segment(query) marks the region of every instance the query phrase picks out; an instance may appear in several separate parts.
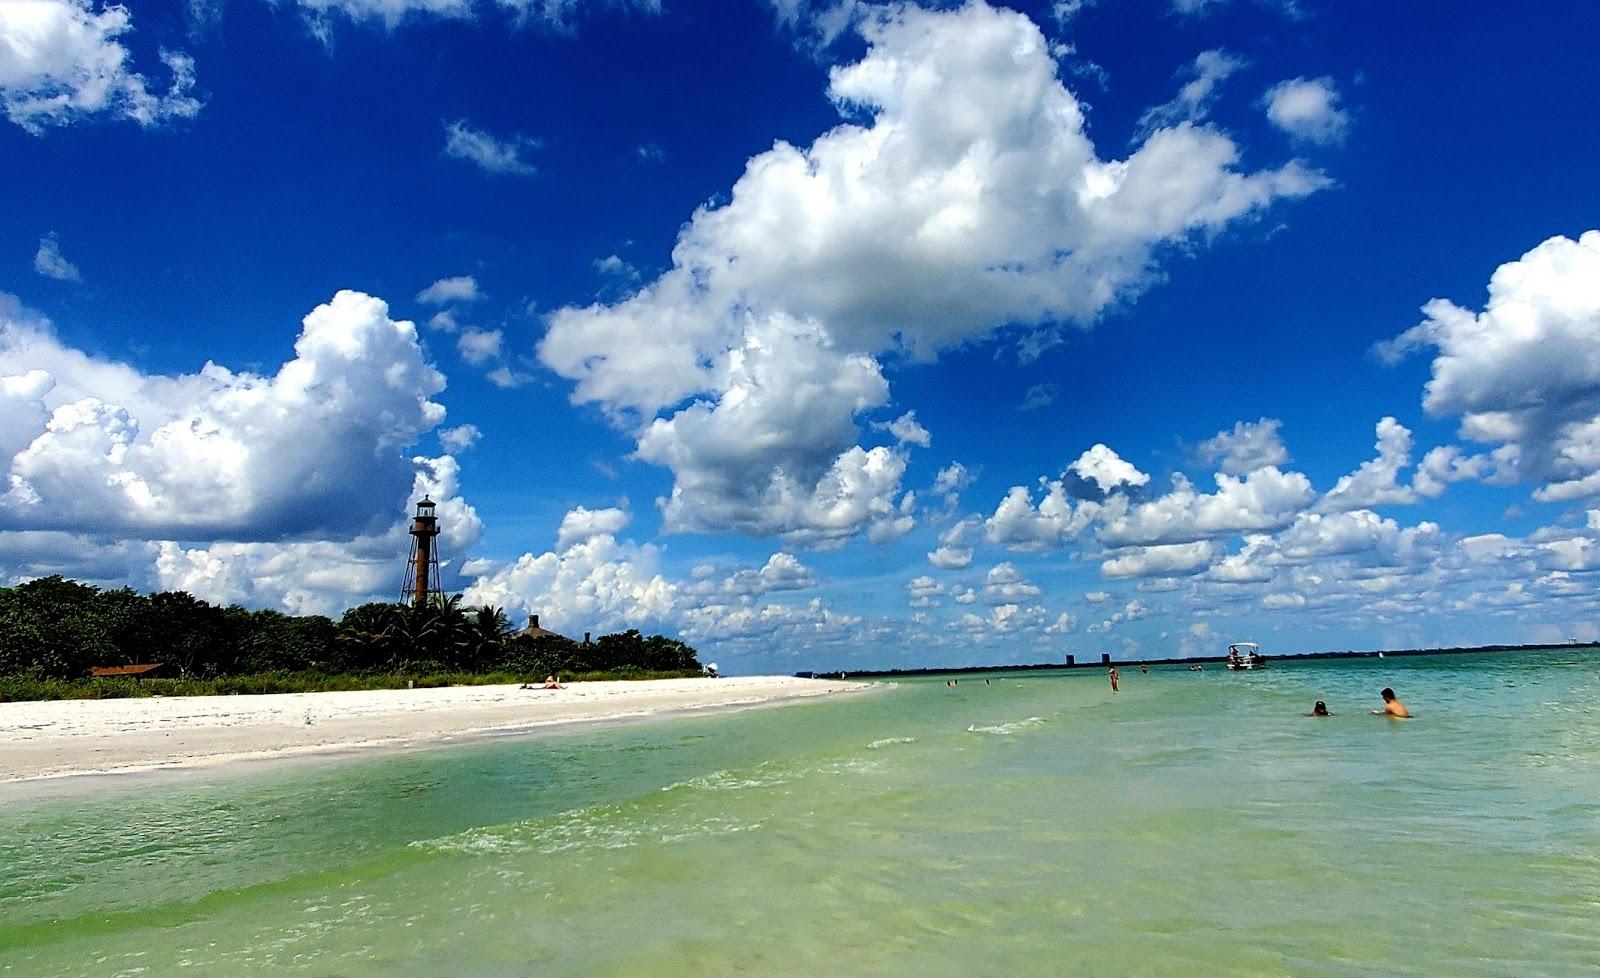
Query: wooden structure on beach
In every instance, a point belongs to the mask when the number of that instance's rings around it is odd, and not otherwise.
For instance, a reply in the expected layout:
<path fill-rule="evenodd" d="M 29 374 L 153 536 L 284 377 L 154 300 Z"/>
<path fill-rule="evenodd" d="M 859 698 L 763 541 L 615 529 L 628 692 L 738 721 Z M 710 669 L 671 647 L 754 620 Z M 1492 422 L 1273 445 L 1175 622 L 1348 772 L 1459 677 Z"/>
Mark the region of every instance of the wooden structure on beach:
<path fill-rule="evenodd" d="M 103 678 L 132 677 L 138 686 L 143 677 L 161 668 L 163 663 L 147 663 L 116 666 L 108 666 L 92 667 L 87 671 L 92 678 Z"/>

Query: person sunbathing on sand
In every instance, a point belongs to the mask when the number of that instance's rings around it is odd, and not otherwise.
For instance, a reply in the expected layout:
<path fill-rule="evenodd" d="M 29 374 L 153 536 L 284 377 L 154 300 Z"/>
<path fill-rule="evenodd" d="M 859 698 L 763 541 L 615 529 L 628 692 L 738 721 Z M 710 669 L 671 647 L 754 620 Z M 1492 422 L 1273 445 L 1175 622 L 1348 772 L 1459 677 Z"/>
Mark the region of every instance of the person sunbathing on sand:
<path fill-rule="evenodd" d="M 542 689 L 562 689 L 566 688 L 560 684 L 557 678 L 553 675 L 548 675 L 545 680 Z"/>
<path fill-rule="evenodd" d="M 1410 718 L 1411 714 L 1403 703 L 1398 700 L 1392 688 L 1385 687 L 1380 693 L 1385 703 L 1384 709 L 1372 711 L 1373 715 L 1387 716 L 1393 718 Z"/>

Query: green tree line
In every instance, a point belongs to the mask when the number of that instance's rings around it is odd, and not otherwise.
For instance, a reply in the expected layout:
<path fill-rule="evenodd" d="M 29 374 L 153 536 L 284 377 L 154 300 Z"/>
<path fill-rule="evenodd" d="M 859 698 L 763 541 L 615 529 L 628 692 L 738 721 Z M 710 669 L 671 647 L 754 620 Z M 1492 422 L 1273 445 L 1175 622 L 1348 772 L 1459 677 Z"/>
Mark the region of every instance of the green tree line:
<path fill-rule="evenodd" d="M 548 674 L 698 674 L 697 652 L 681 641 L 631 630 L 582 644 L 560 636 L 531 637 L 516 632 L 501 609 L 463 606 L 455 595 L 417 606 L 395 603 L 368 603 L 349 609 L 338 621 L 320 615 L 292 616 L 276 611 L 216 606 L 182 591 L 143 595 L 129 588 L 104 589 L 54 576 L 0 590 L 0 676 L 44 680 L 81 680 L 91 667 L 161 662 L 161 676 L 195 680 L 283 673 L 370 677 L 445 674 L 541 678 Z"/>

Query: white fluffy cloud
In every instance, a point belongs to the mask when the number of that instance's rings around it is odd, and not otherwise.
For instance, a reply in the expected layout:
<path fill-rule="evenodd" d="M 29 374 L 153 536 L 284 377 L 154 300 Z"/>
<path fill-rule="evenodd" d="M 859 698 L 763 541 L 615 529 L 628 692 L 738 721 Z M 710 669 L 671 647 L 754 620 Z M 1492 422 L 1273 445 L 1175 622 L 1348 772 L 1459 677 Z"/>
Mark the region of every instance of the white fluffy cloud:
<path fill-rule="evenodd" d="M 1263 418 L 1255 422 L 1240 421 L 1229 431 L 1222 431 L 1197 446 L 1197 454 L 1202 462 L 1216 464 L 1220 472 L 1232 475 L 1243 475 L 1268 466 L 1281 466 L 1289 460 L 1289 454 L 1279 435 L 1281 423 L 1278 419 Z"/>
<path fill-rule="evenodd" d="M 887 385 L 871 357 L 841 355 L 832 349 L 823 330 L 812 324 L 776 317 L 751 325 L 742 348 L 726 351 L 716 369 L 721 373 L 716 401 L 697 401 L 667 418 L 658 418 L 639 435 L 637 456 L 671 468 L 676 482 L 662 509 L 668 531 L 733 529 L 756 536 L 780 534 L 798 543 L 819 547 L 841 543 L 865 526 L 894 534 L 910 528 L 897 496 L 906 461 L 902 452 L 882 447 L 867 450 L 853 444 L 859 432 L 853 416 L 887 400 Z"/>
<path fill-rule="evenodd" d="M 467 363 L 480 366 L 491 361 L 498 360 L 503 354 L 503 332 L 497 329 L 493 330 L 465 328 L 457 336 L 457 344 L 458 352 Z"/>
<path fill-rule="evenodd" d="M 1100 514 L 1099 540 L 1112 546 L 1186 543 L 1249 531 L 1258 531 L 1285 526 L 1317 498 L 1308 478 L 1298 472 L 1281 472 L 1271 465 L 1240 478 L 1220 473 L 1216 475 L 1217 492 L 1200 495 L 1183 475 L 1174 475 L 1172 491 L 1150 502 L 1129 505 L 1121 496 L 1113 499 Z"/>
<path fill-rule="evenodd" d="M 909 444 L 927 448 L 931 446 L 931 434 L 916 419 L 914 411 L 909 411 L 893 421 L 873 424 L 874 429 L 888 432 L 901 444 Z"/>
<path fill-rule="evenodd" d="M 524 153 L 538 147 L 538 141 L 518 134 L 503 138 L 475 128 L 464 120 L 455 120 L 445 124 L 446 138 L 444 152 L 448 156 L 470 162 L 490 174 L 530 176 L 538 172 L 537 168 L 524 158 Z"/>
<path fill-rule="evenodd" d="M 1376 425 L 1376 457 L 1361 464 L 1357 470 L 1340 478 L 1319 504 L 1320 511 L 1331 512 L 1368 508 L 1376 506 L 1409 504 L 1417 501 L 1417 493 L 1410 487 L 1397 484 L 1400 470 L 1410 465 L 1412 433 L 1392 417 L 1384 417 Z"/>
<path fill-rule="evenodd" d="M 439 306 L 462 302 L 474 302 L 482 297 L 475 277 L 468 275 L 439 278 L 414 296 L 417 302 Z"/>
<path fill-rule="evenodd" d="M 60 281 L 78 282 L 82 280 L 81 272 L 76 266 L 65 258 L 61 251 L 58 236 L 53 232 L 41 238 L 34 259 L 34 269 L 40 275 Z"/>
<path fill-rule="evenodd" d="M 944 502 L 947 509 L 954 510 L 959 504 L 961 493 L 972 485 L 977 477 L 962 463 L 956 460 L 940 470 L 936 475 L 931 491 Z"/>
<path fill-rule="evenodd" d="M 1043 594 L 1042 589 L 1026 580 L 1016 566 L 1009 562 L 1003 562 L 990 569 L 985 577 L 984 585 L 979 594 L 980 600 L 992 605 L 1014 604 L 1019 601 L 1036 598 Z"/>
<path fill-rule="evenodd" d="M 444 408 L 430 399 L 444 387 L 444 379 L 424 358 L 412 323 L 390 319 L 385 302 L 345 290 L 306 316 L 291 359 L 270 376 L 235 372 L 211 362 L 194 374 L 152 377 L 121 363 L 97 359 L 59 343 L 45 320 L 29 313 L 9 297 L 0 297 L 0 357 L 12 373 L 0 384 L 7 420 L 0 428 L 7 482 L 0 500 L 0 527 L 112 533 L 149 539 L 252 540 L 314 535 L 347 538 L 387 522 L 412 484 L 412 465 L 403 452 L 443 419 Z"/>
<path fill-rule="evenodd" d="M 1026 486 L 1012 487 L 985 523 L 986 535 L 989 542 L 1020 551 L 1037 551 L 1053 549 L 1080 534 L 1090 523 L 1094 514 L 1093 503 L 1076 503 L 1068 496 L 1062 480 L 1040 480 L 1045 492 L 1036 505 Z"/>
<path fill-rule="evenodd" d="M 546 627 L 573 634 L 585 631 L 601 632 L 646 626 L 670 619 L 675 609 L 678 587 L 656 571 L 657 554 L 653 547 L 621 543 L 607 533 L 585 538 L 566 549 L 538 554 L 526 553 L 508 565 L 472 560 L 462 571 L 475 578 L 462 594 L 467 605 L 488 605 L 501 608 L 514 618 L 537 613 Z"/>
<path fill-rule="evenodd" d="M 476 425 L 464 424 L 455 427 L 439 430 L 439 436 L 440 442 L 447 452 L 458 454 L 467 450 L 474 446 L 482 435 Z"/>
<path fill-rule="evenodd" d="M 348 540 L 321 540 L 278 542 L 223 542 L 194 546 L 165 541 L 158 544 L 154 562 L 154 585 L 163 589 L 187 591 L 211 602 L 280 607 L 292 613 L 337 615 L 350 606 L 367 601 L 397 599 L 404 574 L 403 557 L 408 549 L 409 515 L 401 509 L 384 529 Z M 451 456 L 413 458 L 415 473 L 409 497 L 412 502 L 425 496 L 435 500 L 440 534 L 436 542 L 447 589 L 456 581 L 454 576 L 465 554 L 481 537 L 483 526 L 474 509 L 458 493 L 459 466 Z"/>
<path fill-rule="evenodd" d="M 592 510 L 579 505 L 565 514 L 559 527 L 556 546 L 558 551 L 565 551 L 575 544 L 600 535 L 617 535 L 631 522 L 632 516 L 628 509 L 616 507 Z"/>
<path fill-rule="evenodd" d="M 1124 487 L 1139 487 L 1148 483 L 1149 476 L 1121 458 L 1116 452 L 1103 444 L 1095 444 L 1068 467 L 1081 479 L 1095 484 L 1103 494 Z"/>
<path fill-rule="evenodd" d="M 161 50 L 160 57 L 173 78 L 165 95 L 152 90 L 146 77 L 131 68 L 131 54 L 120 40 L 133 29 L 131 12 L 121 5 L 96 6 L 88 0 L 7 0 L 0 4 L 0 100 L 10 121 L 37 135 L 47 128 L 95 118 L 127 119 L 148 127 L 170 119 L 194 117 L 202 104 L 192 93 L 195 81 L 193 59 L 181 53 Z"/>
<path fill-rule="evenodd" d="M 1332 79 L 1328 77 L 1312 79 L 1299 77 L 1278 83 L 1263 95 L 1263 106 L 1271 123 L 1297 139 L 1318 143 L 1333 143 L 1341 141 L 1347 133 L 1350 122 L 1349 114 L 1340 106 L 1340 98 Z"/>
<path fill-rule="evenodd" d="M 1203 571 L 1221 552 L 1220 546 L 1210 540 L 1190 543 L 1127 548 L 1101 563 L 1101 574 L 1110 579 L 1183 576 Z"/>
<path fill-rule="evenodd" d="M 1478 475 L 1506 481 L 1520 479 L 1543 483 L 1534 495 L 1544 501 L 1563 501 L 1600 494 L 1600 288 L 1600 231 L 1589 230 L 1576 240 L 1558 236 L 1541 243 L 1517 260 L 1500 266 L 1490 278 L 1488 303 L 1476 313 L 1439 298 L 1422 307 L 1427 319 L 1377 350 L 1391 361 L 1412 350 L 1431 346 L 1437 350 L 1422 406 L 1434 417 L 1460 417 L 1460 437 L 1496 447 L 1486 456 L 1436 457 L 1430 478 L 1448 461 L 1447 471 L 1462 478 Z"/>
<path fill-rule="evenodd" d="M 1305 196 L 1327 181 L 1297 162 L 1272 170 L 1241 172 L 1236 145 L 1222 133 L 1186 123 L 1154 132 L 1124 160 L 1101 159 L 1085 132 L 1083 107 L 1061 83 L 1046 39 L 1025 16 L 979 3 L 944 12 L 899 6 L 876 10 L 860 22 L 868 47 L 860 61 L 830 71 L 829 94 L 842 111 L 866 122 L 841 124 L 802 148 L 782 142 L 750 160 L 723 205 L 700 208 L 680 233 L 669 270 L 621 302 L 557 310 L 538 349 L 542 362 L 575 383 L 574 399 L 598 404 L 621 426 L 642 425 L 639 456 L 671 465 L 678 482 L 666 510 L 674 527 L 808 534 L 811 507 L 795 504 L 850 447 L 855 413 L 888 400 L 873 358 L 890 350 L 926 358 L 1005 328 L 1048 333 L 1069 322 L 1087 324 L 1112 303 L 1135 294 L 1159 275 L 1154 256 L 1164 245 L 1203 239 L 1283 198 Z M 848 389 L 821 418 L 821 440 L 772 429 L 782 401 L 814 402 L 811 384 L 834 388 L 848 379 Z M 789 364 L 766 370 L 776 387 L 750 388 L 749 355 L 786 335 L 795 336 Z M 893 485 L 874 485 L 871 505 L 839 506 L 837 514 L 880 526 Z M 894 455 L 875 448 L 884 472 Z"/>

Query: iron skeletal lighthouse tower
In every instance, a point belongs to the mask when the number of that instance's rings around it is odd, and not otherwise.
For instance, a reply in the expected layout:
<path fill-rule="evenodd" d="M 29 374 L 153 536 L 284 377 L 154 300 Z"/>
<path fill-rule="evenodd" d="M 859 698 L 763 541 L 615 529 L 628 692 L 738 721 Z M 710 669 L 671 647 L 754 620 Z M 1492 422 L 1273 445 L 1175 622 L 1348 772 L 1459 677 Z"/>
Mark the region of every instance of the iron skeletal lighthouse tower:
<path fill-rule="evenodd" d="M 426 496 L 417 504 L 413 525 L 409 532 L 413 540 L 402 587 L 401 601 L 409 600 L 415 606 L 423 606 L 431 595 L 442 595 L 439 579 L 438 555 L 435 540 L 439 534 L 434 502 Z"/>

